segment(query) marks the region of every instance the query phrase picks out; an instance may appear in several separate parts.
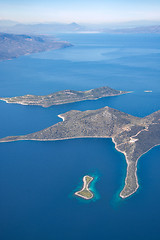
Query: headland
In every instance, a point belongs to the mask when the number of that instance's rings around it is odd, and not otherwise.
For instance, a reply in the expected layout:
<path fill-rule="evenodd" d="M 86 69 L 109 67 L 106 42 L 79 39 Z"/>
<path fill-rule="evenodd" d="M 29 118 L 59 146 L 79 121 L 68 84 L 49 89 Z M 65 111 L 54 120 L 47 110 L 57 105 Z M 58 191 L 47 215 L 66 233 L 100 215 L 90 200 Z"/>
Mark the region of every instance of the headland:
<path fill-rule="evenodd" d="M 53 49 L 58 49 L 72 46 L 73 45 L 66 41 L 59 41 L 52 37 L 40 35 L 40 36 L 21 34 L 22 35 L 14 34 L 0 33 L 0 61 L 6 60 L 10 60 L 16 58 L 20 56 L 27 55 L 34 53 L 46 51 Z"/>
<path fill-rule="evenodd" d="M 33 133 L 25 135 L 17 136 L 11 136 L 0 139 L 0 142 L 7 142 L 23 140 L 48 141 L 63 140 L 67 139 L 82 138 L 111 138 L 115 146 L 116 150 L 124 154 L 125 158 L 126 158 L 127 168 L 125 181 L 125 185 L 123 189 L 120 194 L 120 197 L 126 198 L 136 192 L 139 186 L 138 182 L 137 173 L 137 163 L 139 158 L 144 154 L 154 147 L 160 144 L 160 110 L 142 118 L 136 117 L 112 108 L 107 106 L 97 110 L 80 111 L 74 110 L 58 115 L 64 120 L 43 130 Z"/>

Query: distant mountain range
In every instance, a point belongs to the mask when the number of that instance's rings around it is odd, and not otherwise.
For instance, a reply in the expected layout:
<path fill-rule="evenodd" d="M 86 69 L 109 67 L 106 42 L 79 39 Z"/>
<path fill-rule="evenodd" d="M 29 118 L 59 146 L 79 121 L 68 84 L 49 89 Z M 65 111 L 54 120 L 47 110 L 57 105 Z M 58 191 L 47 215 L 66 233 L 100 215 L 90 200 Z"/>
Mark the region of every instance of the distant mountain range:
<path fill-rule="evenodd" d="M 50 34 L 59 33 L 76 32 L 85 31 L 86 29 L 85 27 L 78 25 L 80 24 L 74 23 L 75 22 L 69 24 L 55 23 L 47 23 L 29 24 L 20 24 L 22 23 L 11 24 L 11 21 L 10 24 L 3 24 L 5 23 L 4 21 L 0 21 L 0 32 L 14 33 L 17 34 Z"/>
<path fill-rule="evenodd" d="M 57 33 L 78 33 L 97 32 L 101 33 L 120 34 L 142 33 L 160 33 L 160 22 L 146 22 L 148 21 L 134 22 L 123 23 L 113 24 L 90 24 L 80 25 L 74 22 L 69 24 L 63 23 L 42 23 L 24 24 L 8 20 L 0 20 L 0 32 L 12 33 L 17 34 L 29 34 L 38 35 L 42 34 L 53 35 Z"/>
<path fill-rule="evenodd" d="M 160 25 L 153 25 L 155 26 L 151 26 L 137 27 L 124 28 L 120 29 L 103 29 L 103 32 L 110 33 L 125 34 L 129 34 L 136 33 L 134 34 L 143 33 L 141 34 L 146 33 L 160 33 Z"/>
<path fill-rule="evenodd" d="M 18 22 L 9 20 L 0 20 L 0 26 L 3 27 L 7 27 L 16 26 L 14 25 L 18 24 Z"/>
<path fill-rule="evenodd" d="M 22 35 L 10 34 L 4 33 L 0 33 L 0 61 L 14 58 L 18 57 L 22 55 L 25 55 L 37 52 L 46 51 L 46 50 L 62 48 L 72 46 L 70 43 L 63 41 L 58 41 L 55 39 L 50 37 L 42 36 Z"/>

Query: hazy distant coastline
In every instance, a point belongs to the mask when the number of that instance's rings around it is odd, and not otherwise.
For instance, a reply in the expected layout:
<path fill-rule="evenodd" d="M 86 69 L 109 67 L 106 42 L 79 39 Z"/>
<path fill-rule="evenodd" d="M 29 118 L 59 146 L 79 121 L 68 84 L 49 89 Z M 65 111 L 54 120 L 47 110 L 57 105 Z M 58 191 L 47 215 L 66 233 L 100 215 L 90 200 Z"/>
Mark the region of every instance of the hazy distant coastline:
<path fill-rule="evenodd" d="M 27 55 L 33 53 L 45 51 L 52 49 L 58 49 L 72 46 L 71 44 L 65 41 L 58 41 L 54 38 L 52 37 L 43 36 L 23 35 L 0 33 L 0 61 L 7 60 L 19 57 L 20 56 Z"/>
<path fill-rule="evenodd" d="M 52 35 L 62 33 L 98 33 L 119 34 L 139 34 L 143 33 L 148 34 L 148 33 L 155 34 L 159 34 L 160 32 L 160 21 L 151 22 L 145 21 L 136 22 L 117 23 L 91 24 L 79 24 L 75 22 L 69 23 L 57 23 L 51 22 L 45 23 L 28 23 L 28 24 L 11 21 L 8 21 L 0 20 L 0 32 L 3 32 L 15 34 L 28 34 L 37 35 L 41 34 L 48 35 Z"/>

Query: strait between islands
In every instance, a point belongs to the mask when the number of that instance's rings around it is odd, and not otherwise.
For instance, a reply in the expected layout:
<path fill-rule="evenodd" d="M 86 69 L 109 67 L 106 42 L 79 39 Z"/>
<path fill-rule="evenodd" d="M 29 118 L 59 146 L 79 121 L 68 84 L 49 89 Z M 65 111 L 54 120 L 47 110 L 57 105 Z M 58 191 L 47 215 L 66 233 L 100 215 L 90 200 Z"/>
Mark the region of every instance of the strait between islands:
<path fill-rule="evenodd" d="M 127 162 L 127 172 L 124 187 L 120 194 L 120 197 L 126 198 L 134 193 L 138 189 L 137 166 L 138 159 L 145 153 L 155 146 L 160 145 L 160 110 L 151 114 L 143 118 L 136 117 L 107 106 L 106 107 L 96 110 L 81 111 L 73 110 L 60 115 L 58 116 L 63 119 L 63 121 L 41 131 L 21 136 L 11 136 L 0 139 L 0 142 L 7 142 L 23 140 L 52 141 L 79 138 L 111 138 L 115 146 L 116 150 L 124 154 Z M 123 94 L 128 92 L 117 91 L 119 92 L 112 94 L 112 89 L 105 87 L 83 92 L 77 97 L 78 92 L 68 90 L 59 92 L 60 94 L 59 100 L 51 101 L 51 97 L 48 103 L 44 95 L 44 102 L 41 95 L 39 96 L 40 102 L 32 96 L 32 102 L 26 96 L 15 98 L 0 98 L 9 103 L 16 103 L 28 105 L 39 105 L 46 107 L 56 104 L 60 104 L 85 100 L 90 99 L 97 99 L 105 96 L 104 91 L 111 91 L 108 96 L 113 96 Z M 68 101 L 65 99 L 69 95 Z M 78 97 L 83 95 L 83 98 Z M 51 96 L 56 94 L 46 96 Z"/>

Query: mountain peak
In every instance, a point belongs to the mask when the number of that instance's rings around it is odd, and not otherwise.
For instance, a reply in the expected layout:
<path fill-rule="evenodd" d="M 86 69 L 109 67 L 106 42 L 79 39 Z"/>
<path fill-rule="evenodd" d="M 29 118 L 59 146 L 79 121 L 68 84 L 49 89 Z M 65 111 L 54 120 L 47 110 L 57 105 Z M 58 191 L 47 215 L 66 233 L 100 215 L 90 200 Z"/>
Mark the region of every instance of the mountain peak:
<path fill-rule="evenodd" d="M 81 26 L 75 22 L 73 22 L 68 25 L 77 26 Z"/>

